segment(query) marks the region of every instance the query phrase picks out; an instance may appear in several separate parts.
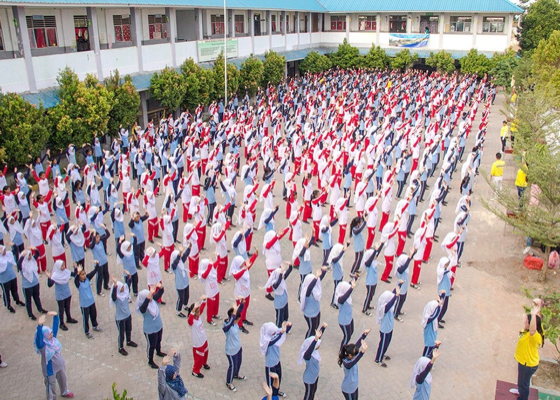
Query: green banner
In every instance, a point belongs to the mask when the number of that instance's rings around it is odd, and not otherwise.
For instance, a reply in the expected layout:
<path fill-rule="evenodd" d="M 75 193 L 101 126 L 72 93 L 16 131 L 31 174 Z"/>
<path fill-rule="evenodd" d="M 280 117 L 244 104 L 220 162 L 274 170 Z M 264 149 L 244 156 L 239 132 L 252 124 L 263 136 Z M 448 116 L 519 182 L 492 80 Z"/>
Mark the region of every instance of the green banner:
<path fill-rule="evenodd" d="M 214 40 L 212 41 L 198 41 L 198 62 L 207 62 L 212 61 L 217 59 L 219 55 L 224 49 L 224 40 Z M 238 39 L 228 39 L 226 45 L 227 45 L 227 49 L 226 53 L 228 58 L 234 58 L 238 57 Z"/>

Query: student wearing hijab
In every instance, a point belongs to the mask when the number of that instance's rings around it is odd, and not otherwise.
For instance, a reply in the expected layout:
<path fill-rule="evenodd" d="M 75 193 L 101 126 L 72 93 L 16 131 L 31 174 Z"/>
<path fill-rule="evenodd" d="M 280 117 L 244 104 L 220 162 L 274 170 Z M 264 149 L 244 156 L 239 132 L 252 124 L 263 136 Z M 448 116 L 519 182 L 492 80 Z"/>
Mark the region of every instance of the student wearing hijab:
<path fill-rule="evenodd" d="M 320 269 L 314 274 L 311 273 L 305 276 L 301 289 L 300 296 L 300 309 L 303 311 L 304 317 L 308 327 L 305 337 L 306 338 L 314 335 L 320 324 L 320 302 L 322 295 L 322 281 L 326 273 L 327 269 L 325 266 Z"/>
<path fill-rule="evenodd" d="M 15 313 L 15 309 L 11 305 L 10 293 L 17 305 L 24 306 L 25 304 L 20 301 L 17 284 L 17 277 L 14 268 L 16 264 L 13 253 L 7 250 L 5 246 L 0 246 L 0 284 L 2 287 L 4 304 L 11 313 Z"/>
<path fill-rule="evenodd" d="M 352 312 L 352 299 L 351 295 L 356 285 L 356 279 L 352 279 L 351 282 L 342 281 L 336 286 L 335 293 L 335 301 L 339 310 L 338 321 L 340 327 L 343 333 L 343 336 L 339 352 L 344 346 L 350 342 L 354 329 L 354 322 Z"/>
<path fill-rule="evenodd" d="M 163 324 L 161 319 L 159 307 L 157 303 L 163 294 L 164 289 L 160 282 L 156 285 L 151 287 L 149 290 L 145 289 L 139 292 L 136 302 L 136 312 L 143 316 L 143 331 L 146 338 L 147 345 L 148 365 L 155 370 L 160 367 L 153 361 L 154 351 L 160 357 L 164 357 L 167 355 L 161 351 L 161 344 L 163 333 Z"/>
<path fill-rule="evenodd" d="M 174 348 L 172 348 L 162 362 L 163 366 L 158 369 L 158 390 L 159 400 L 179 400 L 187 398 L 188 391 L 185 386 L 182 377 L 178 374 L 181 366 L 181 354 Z"/>
<path fill-rule="evenodd" d="M 339 219 L 335 219 L 331 221 L 329 215 L 323 216 L 319 225 L 319 230 L 322 243 L 323 257 L 323 265 L 326 266 L 329 264 L 328 260 L 333 247 L 332 236 L 332 229 L 337 223 Z"/>
<path fill-rule="evenodd" d="M 300 238 L 295 245 L 294 250 L 292 254 L 292 264 L 295 266 L 299 266 L 300 284 L 298 290 L 298 297 L 300 297 L 301 289 L 304 279 L 307 275 L 312 273 L 311 253 L 309 249 L 314 241 L 314 237 L 309 238 L 307 235 L 306 237 Z"/>
<path fill-rule="evenodd" d="M 377 265 L 377 259 L 385 243 L 382 237 L 382 240 L 378 246 L 374 249 L 370 249 L 365 252 L 362 260 L 363 266 L 366 272 L 366 277 L 365 281 L 366 287 L 367 292 L 362 311 L 365 315 L 370 316 L 371 314 L 370 310 L 374 310 L 374 307 L 371 307 L 371 302 L 375 294 L 376 288 L 378 282 Z"/>
<path fill-rule="evenodd" d="M 403 253 L 397 258 L 396 265 L 396 276 L 398 280 L 404 282 L 401 287 L 401 291 L 397 300 L 397 303 L 395 307 L 395 319 L 401 322 L 403 321 L 401 316 L 407 313 L 402 312 L 402 308 L 406 300 L 409 281 L 409 274 L 408 270 L 411 261 L 416 252 L 416 249 L 412 248 L 409 256 Z"/>
<path fill-rule="evenodd" d="M 91 287 L 90 281 L 99 271 L 99 263 L 94 261 L 94 269 L 89 273 L 87 275 L 85 270 L 82 266 L 78 266 L 74 280 L 75 285 L 78 289 L 80 307 L 82 312 L 84 333 L 88 339 L 94 339 L 93 335 L 89 331 L 89 319 L 91 321 L 94 331 L 103 332 L 103 329 L 98 326 L 97 319 L 97 311 L 93 294 Z"/>
<path fill-rule="evenodd" d="M 240 324 L 244 307 L 245 307 L 245 299 L 240 297 L 239 302 L 233 302 L 232 306 L 228 311 L 228 317 L 224 321 L 222 329 L 226 336 L 225 351 L 229 365 L 226 376 L 226 387 L 231 391 L 236 392 L 236 388 L 233 384 L 233 379 L 242 380 L 246 380 L 245 376 L 239 374 L 242 361 L 242 351 L 241 342 L 239 336 Z"/>
<path fill-rule="evenodd" d="M 181 249 L 173 251 L 170 258 L 172 271 L 175 275 L 175 286 L 178 296 L 176 307 L 177 316 L 181 318 L 187 318 L 181 311 L 188 306 L 189 294 L 189 279 L 187 269 L 184 267 L 190 253 L 191 247 L 190 242 L 186 250 Z"/>
<path fill-rule="evenodd" d="M 279 267 L 274 270 L 269 277 L 264 287 L 265 291 L 272 287 L 274 294 L 274 306 L 276 314 L 276 325 L 279 329 L 284 321 L 288 321 L 289 317 L 288 296 L 286 280 L 292 271 L 293 267 L 290 263 L 287 268 Z"/>
<path fill-rule="evenodd" d="M 411 388 L 416 388 L 415 392 L 413 396 L 413 400 L 429 400 L 431 395 L 432 376 L 430 372 L 436 360 L 440 355 L 439 351 L 436 348 L 429 357 L 423 356 L 419 358 L 414 367 L 411 379 Z"/>
<path fill-rule="evenodd" d="M 441 342 L 437 341 L 437 336 L 438 330 L 437 319 L 440 313 L 445 293 L 441 293 L 439 299 L 430 301 L 425 306 L 423 312 L 421 325 L 423 329 L 424 343 L 423 356 L 428 357 L 434 349 Z"/>
<path fill-rule="evenodd" d="M 306 367 L 303 376 L 303 381 L 305 388 L 304 400 L 314 400 L 317 389 L 321 357 L 318 351 L 321 344 L 321 338 L 328 324 L 323 323 L 322 327 L 316 331 L 315 337 L 309 337 L 305 339 L 300 349 L 300 354 L 298 360 L 298 365 L 301 365 L 305 360 Z"/>
<path fill-rule="evenodd" d="M 40 297 L 40 288 L 37 261 L 41 255 L 36 248 L 32 247 L 23 252 L 18 261 L 17 266 L 18 270 L 22 276 L 22 286 L 25 296 L 25 303 L 28 315 L 30 319 L 35 320 L 37 319 L 32 312 L 31 300 L 33 299 L 37 309 L 41 313 L 45 314 L 47 311 L 43 309 Z"/>
<path fill-rule="evenodd" d="M 118 331 L 118 352 L 122 355 L 127 357 L 128 353 L 124 348 L 124 340 L 126 335 L 126 344 L 130 347 L 137 347 L 137 344 L 131 340 L 132 322 L 131 314 L 129 309 L 130 297 L 129 287 L 131 278 L 128 274 L 125 283 L 119 281 L 114 277 L 112 277 L 113 285 L 110 298 L 110 306 L 116 308 L 115 320 Z"/>
<path fill-rule="evenodd" d="M 351 271 L 351 275 L 354 275 L 361 265 L 365 247 L 365 242 L 363 236 L 363 231 L 366 226 L 366 222 L 363 217 L 355 217 L 352 221 L 350 227 L 350 236 L 353 237 L 353 246 L 355 254 L 355 258 L 352 267 Z"/>
<path fill-rule="evenodd" d="M 339 308 L 335 301 L 336 293 L 336 289 L 338 285 L 343 279 L 343 273 L 342 258 L 345 252 L 347 247 L 337 242 L 333 247 L 328 257 L 328 265 L 332 265 L 332 275 L 334 283 L 333 288 L 333 295 L 331 301 L 331 307 L 337 309 Z"/>
<path fill-rule="evenodd" d="M 73 324 L 79 322 L 71 317 L 71 298 L 72 296 L 69 284 L 70 279 L 76 276 L 76 273 L 70 271 L 62 260 L 58 260 L 53 264 L 52 274 L 47 271 L 46 272 L 48 279 L 47 283 L 49 287 L 55 286 L 55 298 L 58 304 L 60 327 L 63 331 L 67 331 L 68 329 L 64 322 L 64 314 L 66 314 L 67 322 Z"/>
<path fill-rule="evenodd" d="M 193 364 L 192 375 L 198 378 L 204 378 L 204 375 L 200 372 L 202 367 L 206 370 L 210 370 L 210 367 L 207 363 L 209 351 L 208 350 L 208 345 L 207 338 L 203 322 L 202 322 L 200 317 L 203 313 L 206 306 L 207 300 L 206 294 L 200 297 L 200 301 L 191 305 L 188 318 L 188 323 L 191 327 L 192 350 L 193 354 Z"/>
<path fill-rule="evenodd" d="M 273 322 L 267 322 L 261 327 L 260 344 L 260 351 L 265 357 L 265 377 L 268 386 L 272 386 L 273 376 L 272 378 L 271 373 L 276 373 L 278 376 L 280 385 L 282 378 L 282 368 L 280 360 L 280 347 L 284 342 L 288 333 L 292 327 L 292 323 L 286 322 L 282 323 L 282 328 L 278 328 Z M 278 390 L 277 395 L 280 397 L 286 397 L 286 394 Z"/>
<path fill-rule="evenodd" d="M 278 234 L 273 230 L 266 232 L 263 239 L 263 254 L 265 258 L 265 263 L 267 270 L 268 276 L 270 276 L 274 270 L 281 266 L 282 262 L 281 248 L 279 241 L 287 234 L 290 229 L 288 226 L 278 233 Z M 266 298 L 271 301 L 275 300 L 274 299 L 271 294 L 273 290 L 270 286 L 267 290 Z"/>
<path fill-rule="evenodd" d="M 74 394 L 68 390 L 65 366 L 65 361 L 61 353 L 62 346 L 57 337 L 59 322 L 56 312 L 51 311 L 47 314 L 53 317 L 52 329 L 43 325 L 46 319 L 46 315 L 40 316 L 35 334 L 34 343 L 35 351 L 41 355 L 41 363 L 43 375 L 45 380 L 47 400 L 52 400 L 56 399 L 56 387 L 57 381 L 61 392 L 61 396 L 67 398 L 73 398 Z"/>
<path fill-rule="evenodd" d="M 119 242 L 116 247 L 116 251 L 118 256 L 122 262 L 123 268 L 123 274 L 124 280 L 130 292 L 131 285 L 134 296 L 138 296 L 138 277 L 136 261 L 134 253 L 134 248 L 136 245 L 136 236 L 131 233 L 131 241 L 127 241 L 124 235 L 120 237 Z"/>
<path fill-rule="evenodd" d="M 446 257 L 441 257 L 437 267 L 437 279 L 438 291 L 441 293 L 445 292 L 443 299 L 443 303 L 441 307 L 441 311 L 438 317 L 438 328 L 444 329 L 442 324 L 445 323 L 444 317 L 447 311 L 449 301 L 451 285 L 451 277 L 453 274 L 451 271 L 450 260 Z"/>
<path fill-rule="evenodd" d="M 348 344 L 343 347 L 338 356 L 338 365 L 344 369 L 344 378 L 341 385 L 341 390 L 345 400 L 358 400 L 359 376 L 358 363 L 367 350 L 368 346 L 365 339 L 372 329 L 366 329 L 355 344 Z"/>
<path fill-rule="evenodd" d="M 199 270 L 199 275 L 198 275 L 200 282 L 205 284 L 205 295 L 206 297 L 205 304 L 207 308 L 207 323 L 214 326 L 216 325 L 215 319 L 219 320 L 219 300 L 220 298 L 219 287 L 217 279 L 217 262 L 212 262 L 208 259 L 204 259 L 200 261 Z"/>
<path fill-rule="evenodd" d="M 108 264 L 106 242 L 110 234 L 104 225 L 102 227 L 104 231 L 102 235 L 93 229 L 90 230 L 90 237 L 93 237 L 90 241 L 89 247 L 92 253 L 94 260 L 98 262 L 99 270 L 96 281 L 97 296 L 105 296 L 101 289 L 109 290 L 109 269 Z"/>
<path fill-rule="evenodd" d="M 243 257 L 239 256 L 234 257 L 230 266 L 230 275 L 234 277 L 235 281 L 234 294 L 234 298 L 244 298 L 244 308 L 243 306 L 241 317 L 238 322 L 239 328 L 243 333 L 248 334 L 248 330 L 243 325 L 253 326 L 252 322 L 246 319 L 247 312 L 250 302 L 250 270 L 258 256 L 258 251 L 255 247 L 255 252 L 249 260 L 244 260 Z"/>
<path fill-rule="evenodd" d="M 390 360 L 390 357 L 385 355 L 392 338 L 394 323 L 395 304 L 400 294 L 401 288 L 403 282 L 401 280 L 392 292 L 388 290 L 381 294 L 378 300 L 377 317 L 377 322 L 380 326 L 380 340 L 375 360 L 376 364 L 386 369 L 387 365 L 383 360 Z"/>
<path fill-rule="evenodd" d="M 147 284 L 149 289 L 156 288 L 156 292 L 157 294 L 159 284 L 162 283 L 162 279 L 160 267 L 160 258 L 163 253 L 163 249 L 158 253 L 153 247 L 149 247 L 146 251 L 146 255 L 142 261 L 142 263 L 147 269 Z M 166 303 L 162 300 L 161 296 L 158 296 L 158 303 L 165 305 Z"/>

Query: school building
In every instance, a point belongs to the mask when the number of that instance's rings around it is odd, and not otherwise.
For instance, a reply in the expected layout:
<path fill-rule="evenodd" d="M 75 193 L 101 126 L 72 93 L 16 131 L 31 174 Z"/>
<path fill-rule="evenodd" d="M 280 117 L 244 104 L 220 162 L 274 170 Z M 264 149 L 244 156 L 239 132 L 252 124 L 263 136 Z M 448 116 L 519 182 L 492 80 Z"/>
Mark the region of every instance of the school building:
<path fill-rule="evenodd" d="M 3 0 L 0 4 L 0 76 L 0 91 L 23 93 L 32 102 L 42 101 L 46 107 L 56 104 L 56 78 L 60 69 L 69 66 L 83 79 L 90 72 L 101 80 L 117 68 L 122 75 L 131 73 L 135 85 L 141 94 L 143 121 L 147 120 L 148 113 L 157 113 L 157 105 L 150 104 L 147 92 L 151 75 L 166 66 L 178 67 L 187 58 L 192 57 L 197 63 L 210 63 L 223 50 L 224 34 L 227 38 L 227 57 L 238 64 L 251 54 L 262 55 L 269 49 L 286 55 L 288 74 L 297 74 L 297 64 L 313 49 L 324 53 L 334 50 L 345 39 L 365 53 L 373 44 L 380 45 L 390 56 L 406 47 L 426 58 L 431 51 L 448 50 L 457 59 L 473 47 L 489 56 L 510 47 L 514 17 L 524 11 L 507 0 L 378 0 L 374 1 L 358 0 L 225 0 L 216 0 Z"/>

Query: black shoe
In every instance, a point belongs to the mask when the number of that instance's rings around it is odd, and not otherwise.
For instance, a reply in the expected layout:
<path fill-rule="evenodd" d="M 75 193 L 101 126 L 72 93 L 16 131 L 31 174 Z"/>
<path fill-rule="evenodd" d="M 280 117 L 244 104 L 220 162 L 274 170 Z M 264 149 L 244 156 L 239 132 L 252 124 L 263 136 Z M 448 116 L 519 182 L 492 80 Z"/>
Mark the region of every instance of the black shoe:
<path fill-rule="evenodd" d="M 121 348 L 118 350 L 120 354 L 124 356 L 128 356 L 128 352 L 123 348 Z"/>
<path fill-rule="evenodd" d="M 391 360 L 391 357 L 386 355 L 382 358 L 385 360 Z"/>
<path fill-rule="evenodd" d="M 28 317 L 30 318 L 30 319 L 34 321 L 38 319 L 33 315 L 32 315 Z"/>
<path fill-rule="evenodd" d="M 109 290 L 111 289 L 107 286 L 108 287 L 103 287 L 104 290 Z"/>
<path fill-rule="evenodd" d="M 127 346 L 135 348 L 138 346 L 135 342 L 131 341 L 130 341 L 126 343 L 127 345 Z"/>
<path fill-rule="evenodd" d="M 204 375 L 202 373 L 198 373 L 198 374 L 194 372 L 192 372 L 192 376 L 199 378 L 204 378 Z"/>
<path fill-rule="evenodd" d="M 8 307 L 9 312 L 11 313 L 15 313 L 15 309 L 14 308 L 10 306 L 11 307 Z"/>
<path fill-rule="evenodd" d="M 274 297 L 269 293 L 264 297 L 271 301 L 274 301 Z"/>
<path fill-rule="evenodd" d="M 160 305 L 166 305 L 166 302 L 162 301 L 161 300 Z"/>
<path fill-rule="evenodd" d="M 25 303 L 20 301 L 16 301 L 16 304 L 19 306 L 25 306 Z"/>
<path fill-rule="evenodd" d="M 208 364 L 204 364 L 203 367 L 205 370 L 210 370 L 210 366 Z"/>
<path fill-rule="evenodd" d="M 389 284 L 392 283 L 388 280 L 385 280 L 381 279 L 381 281 L 382 281 Z"/>
<path fill-rule="evenodd" d="M 181 312 L 180 312 L 176 315 L 181 318 L 186 318 L 186 316 Z"/>
<path fill-rule="evenodd" d="M 339 309 L 338 305 L 337 305 L 333 303 L 332 305 L 331 303 L 331 307 L 335 309 Z"/>
<path fill-rule="evenodd" d="M 243 323 L 244 324 L 249 326 L 253 326 L 254 325 L 253 322 L 252 322 L 248 320 L 244 320 Z"/>
<path fill-rule="evenodd" d="M 241 332 L 245 334 L 249 334 L 249 331 L 243 326 L 242 326 L 239 328 Z"/>
<path fill-rule="evenodd" d="M 149 361 L 148 364 L 152 369 L 159 369 L 159 367 L 155 362 L 151 361 Z"/>
<path fill-rule="evenodd" d="M 48 312 L 49 311 L 43 309 L 38 311 L 43 314 L 47 314 Z"/>
<path fill-rule="evenodd" d="M 371 316 L 372 315 L 371 312 L 367 311 L 363 311 L 361 312 L 367 316 Z"/>
<path fill-rule="evenodd" d="M 438 323 L 438 328 L 440 329 L 444 329 L 444 326 Z"/>
<path fill-rule="evenodd" d="M 438 321 L 440 322 L 438 323 L 445 324 L 446 322 L 446 321 L 442 319 Z"/>
<path fill-rule="evenodd" d="M 278 396 L 281 397 L 286 397 L 286 393 L 279 391 L 278 392 Z"/>
<path fill-rule="evenodd" d="M 61 324 L 60 323 L 59 328 L 64 331 L 68 331 L 68 328 L 65 324 Z"/>
<path fill-rule="evenodd" d="M 68 318 L 70 319 L 67 319 L 67 323 L 75 324 L 79 322 L 78 321 L 72 318 Z"/>
<path fill-rule="evenodd" d="M 168 355 L 167 354 L 162 352 L 156 352 L 156 355 L 160 357 L 164 357 Z"/>

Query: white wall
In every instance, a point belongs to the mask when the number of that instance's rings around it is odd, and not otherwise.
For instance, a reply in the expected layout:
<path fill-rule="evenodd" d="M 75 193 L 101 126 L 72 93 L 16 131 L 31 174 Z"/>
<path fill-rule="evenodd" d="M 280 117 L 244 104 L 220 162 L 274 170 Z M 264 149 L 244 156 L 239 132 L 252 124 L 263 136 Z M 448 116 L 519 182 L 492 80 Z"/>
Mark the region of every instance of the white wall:
<path fill-rule="evenodd" d="M 38 57 L 33 57 L 33 65 L 35 72 L 36 81 L 38 90 L 48 88 L 56 85 L 56 78 L 60 71 L 66 67 L 68 67 L 75 71 L 80 79 L 84 79 L 88 73 L 97 74 L 96 65 L 93 51 L 68 53 Z"/>
<path fill-rule="evenodd" d="M 476 40 L 476 46 L 477 50 L 482 51 L 503 52 L 508 46 L 508 39 L 507 35 L 503 34 L 478 34 Z"/>
<path fill-rule="evenodd" d="M 250 36 L 248 37 L 243 37 L 237 38 L 238 42 L 238 51 L 239 57 L 246 57 L 248 56 L 253 52 L 252 47 L 252 40 Z M 257 39 L 257 37 L 254 38 Z"/>
<path fill-rule="evenodd" d="M 178 65 L 182 64 L 187 58 L 191 58 L 197 62 L 198 61 L 197 46 L 197 41 L 190 41 L 188 42 L 177 42 L 175 46 L 176 52 L 176 57 Z"/>
<path fill-rule="evenodd" d="M 262 54 L 269 49 L 269 41 L 268 36 L 255 36 L 254 39 L 254 49 L 253 53 L 256 54 Z"/>
<path fill-rule="evenodd" d="M 287 34 L 286 36 L 285 34 L 286 42 L 286 50 L 289 51 L 294 49 L 297 47 L 298 41 L 297 34 Z"/>
<path fill-rule="evenodd" d="M 376 31 L 360 32 L 352 32 L 352 30 L 349 34 L 349 42 L 353 45 L 359 47 L 371 47 L 372 43 L 375 43 L 376 39 Z"/>
<path fill-rule="evenodd" d="M 1 71 L 9 71 L 9 73 L 0 73 L 0 88 L 2 92 L 23 92 L 29 90 L 25 63 L 23 58 L 19 58 L 15 59 L 0 60 Z"/>
<path fill-rule="evenodd" d="M 101 52 L 101 58 L 104 76 L 108 76 L 113 70 L 118 69 L 121 75 L 132 74 L 138 72 L 138 56 L 136 47 L 127 47 L 123 48 L 119 48 L 103 50 Z"/>
<path fill-rule="evenodd" d="M 321 36 L 322 43 L 333 45 L 336 45 L 341 44 L 346 37 L 346 33 L 344 32 L 323 32 L 322 31 Z"/>
<path fill-rule="evenodd" d="M 472 47 L 473 34 L 449 33 L 451 34 L 443 34 L 443 48 L 447 50 L 470 50 Z"/>
<path fill-rule="evenodd" d="M 283 35 L 282 35 L 277 34 L 272 36 L 272 49 L 284 49 L 286 37 Z"/>
<path fill-rule="evenodd" d="M 171 51 L 171 43 L 163 43 L 161 44 L 156 44 L 146 45 L 141 47 L 142 53 L 142 59 L 143 67 L 144 71 L 153 71 L 162 69 L 168 66 L 173 66 Z"/>

